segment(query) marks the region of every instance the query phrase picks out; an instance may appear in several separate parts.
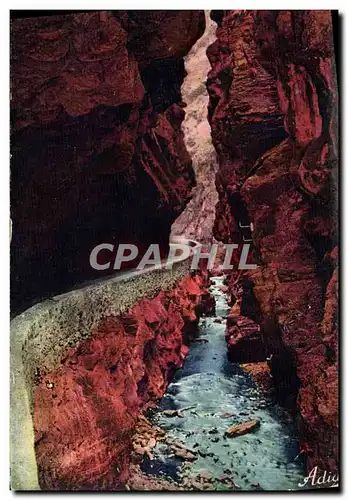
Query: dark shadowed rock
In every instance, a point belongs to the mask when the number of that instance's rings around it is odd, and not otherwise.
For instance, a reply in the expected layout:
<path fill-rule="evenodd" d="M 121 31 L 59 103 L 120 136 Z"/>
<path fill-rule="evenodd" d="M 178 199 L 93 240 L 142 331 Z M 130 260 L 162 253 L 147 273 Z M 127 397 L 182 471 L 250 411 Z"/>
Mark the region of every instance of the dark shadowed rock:
<path fill-rule="evenodd" d="M 150 243 L 159 243 L 163 256 L 167 253 L 171 225 L 189 201 L 194 183 L 194 174 L 180 127 L 185 113 L 178 104 L 182 101 L 180 90 L 185 74 L 183 57 L 204 31 L 204 13 L 200 11 L 104 11 L 17 19 L 11 22 L 11 155 L 11 215 L 13 226 L 11 253 L 11 289 L 13 310 L 25 308 L 44 297 L 65 291 L 78 283 L 113 272 L 112 268 L 106 271 L 96 271 L 89 265 L 89 256 L 92 249 L 101 243 L 132 243 L 138 245 L 141 256 Z M 100 263 L 108 262 L 105 254 Z M 135 261 L 127 266 L 135 267 Z"/>

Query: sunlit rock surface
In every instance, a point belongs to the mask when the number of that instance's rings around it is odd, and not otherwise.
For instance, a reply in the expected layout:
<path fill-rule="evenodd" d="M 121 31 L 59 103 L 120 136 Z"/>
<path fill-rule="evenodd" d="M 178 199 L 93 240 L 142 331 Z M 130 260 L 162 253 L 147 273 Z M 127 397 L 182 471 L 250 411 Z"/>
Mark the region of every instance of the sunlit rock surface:
<path fill-rule="evenodd" d="M 210 68 L 206 52 L 207 48 L 216 38 L 215 32 L 217 25 L 209 18 L 209 11 L 206 11 L 206 28 L 203 36 L 199 39 L 185 58 L 185 67 L 187 75 L 181 88 L 182 98 L 186 105 L 185 110 L 185 118 L 182 124 L 185 145 L 192 159 L 192 165 L 195 172 L 196 186 L 192 192 L 192 199 L 183 212 L 175 221 L 172 227 L 172 234 L 185 236 L 204 243 L 212 241 L 212 229 L 215 218 L 215 209 L 218 199 L 214 180 L 217 169 L 216 153 L 212 143 L 210 126 L 208 120 L 208 109 L 209 98 L 205 82 Z"/>

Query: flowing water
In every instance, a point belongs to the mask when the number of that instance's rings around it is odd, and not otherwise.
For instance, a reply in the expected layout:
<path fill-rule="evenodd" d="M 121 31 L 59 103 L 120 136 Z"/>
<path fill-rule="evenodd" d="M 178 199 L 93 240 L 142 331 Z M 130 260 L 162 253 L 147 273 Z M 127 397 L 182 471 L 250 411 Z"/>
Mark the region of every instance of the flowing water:
<path fill-rule="evenodd" d="M 187 448 L 196 450 L 198 458 L 190 464 L 190 473 L 195 474 L 203 469 L 209 471 L 215 479 L 223 474 L 231 476 L 235 484 L 243 490 L 296 490 L 305 475 L 291 417 L 287 411 L 262 395 L 247 373 L 237 364 L 230 363 L 227 359 L 227 350 L 224 336 L 225 324 L 216 322 L 216 316 L 200 319 L 199 336 L 209 342 L 194 342 L 182 368 L 178 370 L 159 406 L 162 411 L 168 409 L 184 409 L 180 416 L 170 418 L 159 412 L 152 417 L 154 423 L 167 431 L 167 436 L 172 439 L 184 443 Z M 143 469 L 148 473 L 180 480 L 180 460 L 170 455 L 170 449 L 163 444 L 157 444 L 153 459 L 144 460 Z M 228 307 L 225 294 L 219 289 L 224 277 L 213 277 L 211 281 L 210 291 L 215 296 L 217 317 L 227 317 Z M 241 423 L 253 419 L 258 419 L 261 425 L 255 432 L 232 438 L 224 437 L 224 432 L 232 425 Z"/>

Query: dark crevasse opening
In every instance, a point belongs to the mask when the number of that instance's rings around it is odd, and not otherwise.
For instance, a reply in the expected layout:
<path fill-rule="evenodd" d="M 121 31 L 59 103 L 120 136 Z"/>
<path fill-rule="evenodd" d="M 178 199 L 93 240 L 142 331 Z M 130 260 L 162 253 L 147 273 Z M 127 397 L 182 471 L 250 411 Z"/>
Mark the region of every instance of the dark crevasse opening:
<path fill-rule="evenodd" d="M 89 261 L 91 250 L 101 243 L 114 244 L 116 252 L 119 243 L 138 245 L 138 260 L 123 263 L 123 269 L 135 267 L 150 244 L 158 244 L 163 257 L 168 253 L 171 226 L 191 198 L 191 190 L 195 183 L 194 171 L 183 141 L 180 126 L 183 116 L 180 88 L 185 75 L 183 57 L 203 31 L 204 15 L 199 11 L 143 11 L 108 11 L 85 14 L 71 14 L 15 19 L 11 26 L 12 59 L 11 64 L 12 97 L 11 104 L 11 209 L 12 230 L 11 251 L 11 314 L 17 314 L 33 304 L 81 285 L 86 281 L 114 274 L 113 266 L 105 270 L 94 270 Z M 180 24 L 183 28 L 181 38 L 167 40 L 166 33 L 177 29 Z M 49 33 L 42 43 L 40 38 L 42 29 Z"/>

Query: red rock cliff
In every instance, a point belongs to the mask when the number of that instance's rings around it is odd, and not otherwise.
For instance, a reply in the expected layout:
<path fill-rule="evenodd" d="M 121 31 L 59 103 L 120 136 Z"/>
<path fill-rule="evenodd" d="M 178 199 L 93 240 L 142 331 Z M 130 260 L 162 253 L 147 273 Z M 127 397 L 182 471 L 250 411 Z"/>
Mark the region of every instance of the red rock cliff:
<path fill-rule="evenodd" d="M 201 311 L 210 312 L 213 306 L 209 293 L 205 289 L 203 276 L 183 278 L 172 290 L 162 291 L 153 298 L 140 300 L 124 315 L 105 317 L 93 330 L 88 340 L 80 341 L 77 346 L 66 351 L 59 368 L 48 373 L 42 373 L 37 377 L 34 398 L 34 416 L 35 444 L 40 486 L 42 490 L 106 490 L 121 489 L 128 477 L 128 468 L 131 449 L 131 440 L 140 413 L 164 394 L 169 376 L 181 366 L 188 351 L 188 341 L 194 332 Z"/>
<path fill-rule="evenodd" d="M 171 224 L 187 205 L 194 182 L 194 173 L 183 141 L 180 125 L 184 115 L 179 91 L 185 74 L 183 58 L 204 30 L 204 13 L 199 11 L 112 11 L 18 19 L 11 24 L 11 154 L 11 214 L 13 225 L 11 255 L 12 307 L 22 309 L 45 296 L 66 290 L 75 284 L 96 275 L 89 265 L 89 253 L 99 243 L 136 243 L 144 250 L 151 243 L 159 243 L 165 254 L 167 250 Z"/>
<path fill-rule="evenodd" d="M 241 306 L 242 313 L 259 322 L 265 339 L 267 353 L 272 356 L 272 369 L 281 396 L 288 402 L 296 400 L 301 441 L 309 469 L 315 466 L 332 471 L 337 470 L 338 450 L 337 285 L 337 153 L 337 92 L 331 15 L 330 11 L 219 11 L 212 14 L 218 23 L 217 40 L 208 50 L 212 69 L 207 80 L 210 97 L 209 114 L 214 144 L 218 154 L 220 167 L 216 182 L 219 193 L 219 201 L 214 229 L 216 238 L 226 242 L 241 242 L 243 237 L 252 238 L 254 259 L 260 267 L 244 277 L 245 286 Z M 253 227 L 242 234 L 239 224 L 246 225 L 252 222 Z"/>

